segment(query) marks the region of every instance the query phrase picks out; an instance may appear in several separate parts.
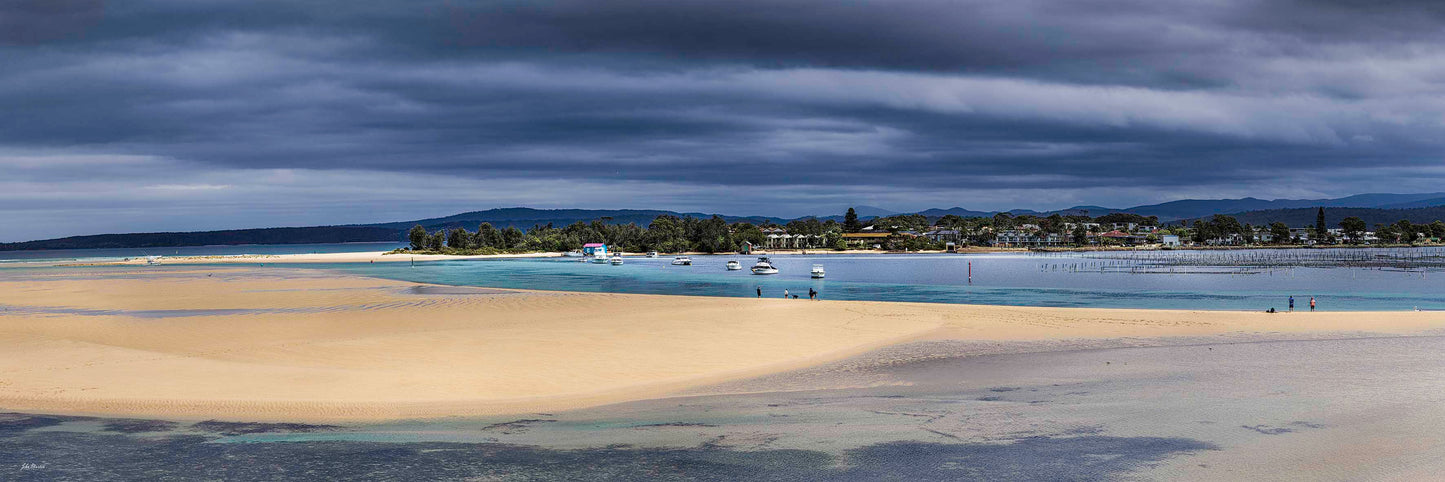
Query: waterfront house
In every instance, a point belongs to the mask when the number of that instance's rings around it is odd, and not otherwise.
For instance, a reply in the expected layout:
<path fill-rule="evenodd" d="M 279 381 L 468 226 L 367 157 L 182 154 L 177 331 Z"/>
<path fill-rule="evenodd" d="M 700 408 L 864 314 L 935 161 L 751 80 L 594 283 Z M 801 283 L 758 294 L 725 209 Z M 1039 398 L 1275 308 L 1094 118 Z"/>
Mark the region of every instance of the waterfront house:
<path fill-rule="evenodd" d="M 608 253 L 608 246 L 603 243 L 588 243 L 583 245 L 582 252 L 589 256 L 595 256 L 599 255 L 606 256 Z"/>
<path fill-rule="evenodd" d="M 951 229 L 934 229 L 924 233 L 924 235 L 933 241 L 943 243 L 952 242 L 956 243 L 962 239 L 962 234 L 960 231 Z"/>
<path fill-rule="evenodd" d="M 841 235 L 846 244 L 851 247 L 862 247 L 867 248 L 880 249 L 887 240 L 890 234 L 885 232 L 873 232 L 861 233 L 845 233 Z"/>

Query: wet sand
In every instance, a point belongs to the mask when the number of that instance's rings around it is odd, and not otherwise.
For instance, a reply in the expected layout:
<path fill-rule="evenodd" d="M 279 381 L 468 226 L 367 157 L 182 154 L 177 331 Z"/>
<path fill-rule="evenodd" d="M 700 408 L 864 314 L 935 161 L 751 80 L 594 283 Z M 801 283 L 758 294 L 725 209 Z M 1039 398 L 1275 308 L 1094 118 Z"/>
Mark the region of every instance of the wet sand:
<path fill-rule="evenodd" d="M 181 266 L 156 268 L 12 270 L 0 283 L 0 409 L 28 412 L 192 419 L 264 420 L 318 422 L 485 416 L 567 410 L 685 394 L 715 394 L 857 388 L 909 382 L 838 376 L 827 384 L 735 384 L 794 372 L 905 343 L 963 341 L 1001 347 L 996 354 L 1028 352 L 1029 342 L 1080 347 L 1148 345 L 1163 337 L 1215 336 L 1334 337 L 1359 334 L 1418 334 L 1445 328 L 1445 312 L 1341 312 L 1278 314 L 1221 312 L 1048 308 L 573 293 L 439 287 L 341 275 L 317 270 L 215 266 Z M 924 351 L 893 361 L 906 365 L 940 355 Z"/>
<path fill-rule="evenodd" d="M 538 412 L 488 417 L 339 424 L 266 423 L 103 418 L 0 413 L 0 479 L 87 480 L 103 478 L 260 479 L 703 480 L 1433 480 L 1445 467 L 1445 419 L 1439 412 L 1445 387 L 1445 335 L 1279 333 L 1217 335 L 1129 340 L 1050 340 L 1019 342 L 921 341 L 894 345 L 822 365 L 692 390 L 693 394 L 558 412 Z"/>

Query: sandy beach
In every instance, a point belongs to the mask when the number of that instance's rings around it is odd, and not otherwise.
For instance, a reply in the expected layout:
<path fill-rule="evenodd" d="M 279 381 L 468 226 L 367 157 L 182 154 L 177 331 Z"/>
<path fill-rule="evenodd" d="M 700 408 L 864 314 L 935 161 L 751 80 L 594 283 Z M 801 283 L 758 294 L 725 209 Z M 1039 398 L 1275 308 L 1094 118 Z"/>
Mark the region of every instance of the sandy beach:
<path fill-rule="evenodd" d="M 0 349 L 0 409 L 34 412 L 264 420 L 379 420 L 416 417 L 475 416 L 561 410 L 661 397 L 705 386 L 815 366 L 894 344 L 932 340 L 1015 341 L 1148 338 L 1230 334 L 1353 332 L 1408 334 L 1445 328 L 1443 312 L 1336 312 L 1277 314 L 1231 312 L 1045 308 L 544 292 L 434 286 L 342 275 L 318 270 L 216 266 L 191 266 L 150 269 L 34 271 L 0 280 Z"/>

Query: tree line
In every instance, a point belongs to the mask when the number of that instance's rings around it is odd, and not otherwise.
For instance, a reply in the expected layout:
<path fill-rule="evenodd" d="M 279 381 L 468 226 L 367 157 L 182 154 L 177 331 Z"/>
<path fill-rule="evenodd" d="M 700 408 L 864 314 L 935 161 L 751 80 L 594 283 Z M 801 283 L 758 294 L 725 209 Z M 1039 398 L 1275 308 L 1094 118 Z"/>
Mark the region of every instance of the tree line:
<path fill-rule="evenodd" d="M 758 225 L 747 222 L 728 223 L 720 217 L 701 218 L 665 215 L 657 217 L 645 228 L 634 223 L 612 224 L 605 218 L 586 223 L 578 222 L 559 228 L 549 224 L 536 226 L 526 231 L 513 227 L 498 229 L 489 223 L 481 223 L 475 232 L 459 228 L 429 232 L 418 224 L 408 232 L 409 250 L 416 251 L 455 254 L 487 254 L 529 252 L 561 252 L 579 250 L 585 243 L 605 243 L 614 251 L 639 252 L 703 252 L 712 253 L 741 251 L 747 244 L 762 245 L 766 237 L 762 230 L 768 228 L 782 228 L 793 234 L 815 234 L 835 241 L 841 231 L 835 221 L 820 222 L 816 219 L 795 220 L 781 226 L 770 223 Z M 828 246 L 834 246 L 837 242 L 832 240 Z"/>
<path fill-rule="evenodd" d="M 962 217 L 950 214 L 935 219 L 919 214 L 894 215 L 862 221 L 851 207 L 840 222 L 813 218 L 794 220 L 785 224 L 738 222 L 730 223 L 717 216 L 702 218 L 661 215 L 644 228 L 635 223 L 613 224 L 608 217 L 555 228 L 551 223 L 524 230 L 514 227 L 497 228 L 489 223 L 481 223 L 475 231 L 455 228 L 430 232 L 419 224 L 409 230 L 409 251 L 451 254 L 484 254 L 576 251 L 587 243 L 606 243 L 613 251 L 638 252 L 738 252 L 748 245 L 763 246 L 766 238 L 765 229 L 783 228 L 789 234 L 819 236 L 821 248 L 846 249 L 842 234 L 861 231 L 870 226 L 875 231 L 893 234 L 880 242 L 888 249 L 926 250 L 943 248 L 942 243 L 918 235 L 932 228 L 957 230 L 963 239 L 987 245 L 998 232 L 1028 225 L 1037 226 L 1041 234 L 1057 234 L 1077 245 L 1088 244 L 1087 224 L 1094 223 L 1107 227 L 1116 224 L 1159 225 L 1158 217 L 1117 212 L 1093 218 L 1085 214 L 1037 216 L 999 213 L 991 217 Z M 1176 234 L 1201 244 L 1220 239 L 1236 240 L 1244 244 L 1257 244 L 1256 231 L 1269 231 L 1273 244 L 1299 243 L 1284 223 L 1274 222 L 1260 230 L 1229 215 L 1218 215 L 1162 230 L 1159 234 Z M 1415 243 L 1422 237 L 1445 238 L 1445 221 L 1419 225 L 1404 220 L 1388 225 L 1376 224 L 1375 234 L 1383 243 Z M 1334 239 L 1321 222 L 1311 227 L 1316 242 L 1333 243 L 1349 240 L 1358 243 L 1367 229 L 1360 217 L 1348 217 L 1338 223 L 1344 239 Z"/>
<path fill-rule="evenodd" d="M 1242 244 L 1255 244 L 1261 242 L 1256 237 L 1256 228 L 1247 223 L 1242 224 L 1234 217 L 1226 215 L 1215 215 L 1210 218 L 1195 221 L 1190 232 L 1195 243 L 1204 243 L 1215 239 L 1237 238 Z M 1375 237 L 1383 244 L 1410 244 L 1424 241 L 1428 238 L 1445 239 L 1445 222 L 1438 220 L 1428 224 L 1417 224 L 1403 219 L 1391 224 L 1376 224 L 1374 230 Z M 1360 244 L 1368 231 L 1367 224 L 1362 218 L 1353 216 L 1342 219 L 1338 224 L 1340 236 L 1331 233 L 1324 221 L 1324 210 L 1320 207 L 1315 224 L 1306 227 L 1315 243 L 1332 244 L 1347 243 Z M 1302 243 L 1300 237 L 1293 234 L 1289 226 L 1282 222 L 1272 222 L 1267 227 L 1271 244 L 1283 245 Z"/>

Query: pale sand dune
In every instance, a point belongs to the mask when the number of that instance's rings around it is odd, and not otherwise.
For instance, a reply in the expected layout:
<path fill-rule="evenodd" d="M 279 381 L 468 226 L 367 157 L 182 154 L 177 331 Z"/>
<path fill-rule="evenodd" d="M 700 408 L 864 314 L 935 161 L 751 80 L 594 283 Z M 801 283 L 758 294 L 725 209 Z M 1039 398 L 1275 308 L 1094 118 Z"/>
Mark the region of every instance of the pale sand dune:
<path fill-rule="evenodd" d="M 1445 328 L 1445 312 L 1263 314 L 1259 313 L 997 307 L 959 305 L 570 293 L 447 289 L 445 294 L 417 293 L 416 284 L 303 271 L 220 268 L 179 271 L 142 271 L 97 277 L 83 270 L 0 283 L 0 366 L 0 410 L 138 415 L 162 417 L 309 420 L 365 420 L 550 411 L 664 396 L 687 388 L 820 364 L 898 342 L 923 339 L 1014 340 L 1179 336 L 1253 332 L 1359 331 L 1406 333 Z M 164 310 L 255 310 L 234 312 L 176 313 Z"/>

